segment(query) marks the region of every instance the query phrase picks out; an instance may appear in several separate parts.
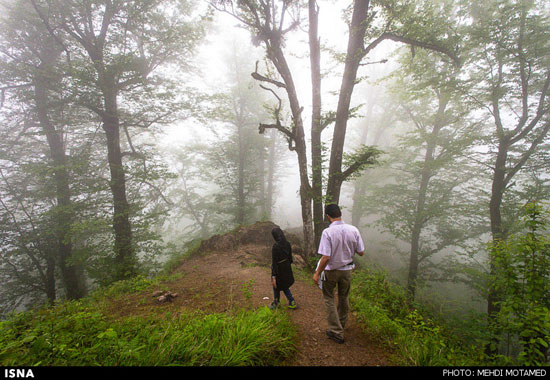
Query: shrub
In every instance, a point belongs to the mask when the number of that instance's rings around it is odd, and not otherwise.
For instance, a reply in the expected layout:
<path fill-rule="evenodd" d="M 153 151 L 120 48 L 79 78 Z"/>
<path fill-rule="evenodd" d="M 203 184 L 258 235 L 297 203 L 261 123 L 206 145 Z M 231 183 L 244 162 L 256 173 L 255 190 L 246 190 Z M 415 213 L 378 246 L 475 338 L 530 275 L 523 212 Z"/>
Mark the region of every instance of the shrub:
<path fill-rule="evenodd" d="M 528 203 L 524 210 L 523 222 L 524 228 L 522 232 L 496 244 L 492 248 L 492 254 L 495 260 L 495 271 L 496 275 L 493 279 L 493 285 L 500 297 L 500 310 L 493 327 L 496 335 L 507 335 L 509 341 L 516 342 L 519 347 L 519 356 L 507 358 L 515 364 L 522 365 L 544 365 L 547 361 L 547 354 L 550 343 L 550 242 L 548 226 L 548 221 L 541 206 L 534 203 Z"/>

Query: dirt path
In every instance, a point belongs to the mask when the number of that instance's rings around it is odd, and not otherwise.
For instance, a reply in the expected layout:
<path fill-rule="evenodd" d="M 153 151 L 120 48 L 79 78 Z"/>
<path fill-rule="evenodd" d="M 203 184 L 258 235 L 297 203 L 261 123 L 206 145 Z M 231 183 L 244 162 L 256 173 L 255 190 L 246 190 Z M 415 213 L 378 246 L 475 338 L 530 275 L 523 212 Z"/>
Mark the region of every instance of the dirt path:
<path fill-rule="evenodd" d="M 180 295 L 172 303 L 161 307 L 202 309 L 212 312 L 223 312 L 243 307 L 254 308 L 269 305 L 274 297 L 270 285 L 270 271 L 268 267 L 251 265 L 244 253 L 238 251 L 229 253 L 213 253 L 188 259 L 177 271 L 184 274 L 183 279 L 165 285 Z M 290 314 L 292 320 L 297 327 L 299 339 L 297 357 L 289 364 L 297 366 L 376 366 L 391 365 L 387 351 L 370 339 L 358 326 L 354 315 L 350 316 L 345 334 L 346 340 L 344 344 L 338 344 L 326 338 L 325 331 L 327 326 L 321 292 L 311 279 L 297 279 L 291 289 L 298 304 L 297 310 L 284 309 L 280 311 Z M 286 304 L 286 298 L 281 294 L 282 302 Z"/>

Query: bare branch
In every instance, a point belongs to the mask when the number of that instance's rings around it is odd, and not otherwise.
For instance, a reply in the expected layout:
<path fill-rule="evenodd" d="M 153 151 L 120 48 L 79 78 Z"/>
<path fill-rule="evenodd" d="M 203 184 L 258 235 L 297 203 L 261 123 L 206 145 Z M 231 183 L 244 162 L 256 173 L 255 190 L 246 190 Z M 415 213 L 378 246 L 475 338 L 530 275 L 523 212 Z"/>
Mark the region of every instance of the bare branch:
<path fill-rule="evenodd" d="M 286 90 L 286 85 L 283 83 L 266 77 L 262 75 L 257 73 L 258 72 L 254 72 L 250 74 L 253 78 L 259 81 L 266 82 L 273 84 L 280 88 L 285 88 Z"/>

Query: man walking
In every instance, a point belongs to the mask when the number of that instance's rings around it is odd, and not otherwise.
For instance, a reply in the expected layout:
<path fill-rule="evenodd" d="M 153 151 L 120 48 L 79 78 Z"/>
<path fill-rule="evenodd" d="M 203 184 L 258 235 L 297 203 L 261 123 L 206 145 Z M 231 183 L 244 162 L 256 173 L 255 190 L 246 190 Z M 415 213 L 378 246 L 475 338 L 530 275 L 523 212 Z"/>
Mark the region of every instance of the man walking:
<path fill-rule="evenodd" d="M 348 297 L 351 283 L 351 273 L 354 268 L 353 257 L 355 253 L 363 257 L 365 249 L 358 229 L 352 225 L 346 224 L 342 221 L 339 205 L 332 204 L 325 207 L 325 212 L 331 224 L 323 231 L 318 252 L 322 257 L 312 279 L 318 285 L 322 271 L 326 272 L 322 287 L 328 324 L 326 333 L 328 337 L 338 343 L 344 343 L 344 328 L 348 317 L 349 305 Z M 337 288 L 338 292 L 338 305 L 335 305 L 334 295 Z"/>

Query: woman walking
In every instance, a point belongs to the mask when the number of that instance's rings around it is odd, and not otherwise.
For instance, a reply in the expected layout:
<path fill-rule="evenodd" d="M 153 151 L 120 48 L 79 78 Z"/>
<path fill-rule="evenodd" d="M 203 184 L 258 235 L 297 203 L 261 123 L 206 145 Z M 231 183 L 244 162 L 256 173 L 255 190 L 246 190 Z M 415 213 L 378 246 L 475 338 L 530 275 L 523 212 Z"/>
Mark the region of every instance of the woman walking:
<path fill-rule="evenodd" d="M 270 307 L 271 310 L 280 306 L 280 293 L 282 290 L 288 300 L 288 308 L 295 309 L 297 305 L 290 290 L 290 286 L 294 283 L 294 279 L 291 265 L 293 261 L 292 258 L 292 249 L 291 245 L 287 240 L 283 232 L 280 228 L 276 227 L 272 229 L 272 235 L 275 241 L 272 248 L 272 278 L 272 284 L 274 291 L 274 299 Z"/>

